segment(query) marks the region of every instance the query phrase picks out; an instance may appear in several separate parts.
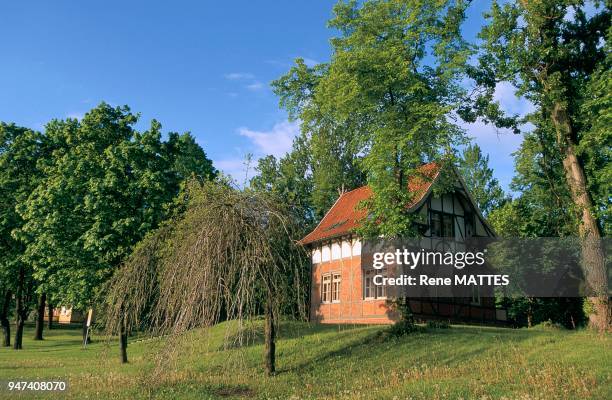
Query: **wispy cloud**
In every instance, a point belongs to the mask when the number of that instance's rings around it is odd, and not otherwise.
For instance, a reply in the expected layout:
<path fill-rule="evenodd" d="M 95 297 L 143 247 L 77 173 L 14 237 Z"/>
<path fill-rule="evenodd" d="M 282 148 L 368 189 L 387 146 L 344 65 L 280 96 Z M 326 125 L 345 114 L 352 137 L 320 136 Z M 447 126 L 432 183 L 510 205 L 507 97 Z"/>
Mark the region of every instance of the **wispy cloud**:
<path fill-rule="evenodd" d="M 247 179 L 246 162 L 246 158 L 231 157 L 226 159 L 214 160 L 213 161 L 214 166 L 225 174 L 231 176 L 236 183 L 241 184 Z"/>
<path fill-rule="evenodd" d="M 299 133 L 299 124 L 296 122 L 283 121 L 274 125 L 271 130 L 265 131 L 256 131 L 243 127 L 238 129 L 239 134 L 250 139 L 254 146 L 256 155 L 266 155 L 270 154 L 276 157 L 280 157 L 290 151 L 292 146 L 293 140 Z"/>
<path fill-rule="evenodd" d="M 228 73 L 223 76 L 228 80 L 244 80 L 253 79 L 254 75 L 251 73 L 234 72 L 232 73 Z"/>
<path fill-rule="evenodd" d="M 264 87 L 263 83 L 259 82 L 260 81 L 256 81 L 246 86 L 247 89 L 253 91 L 257 91 L 263 89 Z"/>

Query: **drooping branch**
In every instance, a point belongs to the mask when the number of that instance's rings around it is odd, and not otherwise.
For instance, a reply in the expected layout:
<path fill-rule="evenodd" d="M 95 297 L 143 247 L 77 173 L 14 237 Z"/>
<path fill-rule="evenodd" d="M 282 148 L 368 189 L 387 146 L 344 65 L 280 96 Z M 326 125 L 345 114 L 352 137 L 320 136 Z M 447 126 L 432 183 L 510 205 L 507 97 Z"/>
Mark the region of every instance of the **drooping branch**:
<path fill-rule="evenodd" d="M 123 326 L 129 331 L 139 328 L 155 335 L 180 335 L 191 329 L 211 326 L 225 319 L 238 321 L 241 328 L 244 321 L 252 319 L 265 308 L 269 323 L 276 321 L 279 307 L 288 288 L 296 283 L 293 277 L 300 276 L 306 261 L 302 251 L 292 240 L 299 227 L 296 219 L 287 207 L 267 195 L 255 192 L 238 191 L 223 185 L 212 183 L 200 184 L 193 181 L 188 188 L 189 205 L 183 215 L 167 224 L 142 242 L 114 279 L 109 290 L 108 301 L 109 307 L 107 328 L 111 334 L 119 334 Z M 244 331 L 240 328 L 234 339 L 242 343 Z M 293 292 L 303 290 L 299 287 L 290 287 Z M 274 333 L 275 329 L 266 329 L 266 333 Z"/>

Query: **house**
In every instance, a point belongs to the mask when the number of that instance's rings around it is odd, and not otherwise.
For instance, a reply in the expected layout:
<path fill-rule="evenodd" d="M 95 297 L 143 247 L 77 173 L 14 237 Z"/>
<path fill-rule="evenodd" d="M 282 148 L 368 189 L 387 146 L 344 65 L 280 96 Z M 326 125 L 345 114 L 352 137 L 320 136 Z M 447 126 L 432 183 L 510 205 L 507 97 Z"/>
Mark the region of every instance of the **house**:
<path fill-rule="evenodd" d="M 387 301 L 387 287 L 374 284 L 373 278 L 378 271 L 362 264 L 362 241 L 354 232 L 367 212 L 359 205 L 373 194 L 371 189 L 365 186 L 342 194 L 313 231 L 301 240 L 301 244 L 309 249 L 311 256 L 311 293 L 310 320 L 323 323 L 346 323 L 389 324 L 397 320 L 398 316 Z M 440 164 L 429 163 L 421 166 L 407 185 L 412 194 L 412 204 L 407 205 L 410 212 L 417 214 L 418 230 L 423 236 L 417 240 L 430 241 L 435 248 L 435 241 L 452 239 L 460 244 L 473 237 L 495 237 L 494 233 L 479 210 L 456 169 L 450 166 L 453 190 L 439 197 L 434 196 L 432 188 L 441 175 Z M 496 309 L 493 293 L 475 293 L 465 298 L 409 298 L 412 312 L 417 320 L 439 319 L 468 322 L 495 323 L 506 320 L 505 310 Z"/>

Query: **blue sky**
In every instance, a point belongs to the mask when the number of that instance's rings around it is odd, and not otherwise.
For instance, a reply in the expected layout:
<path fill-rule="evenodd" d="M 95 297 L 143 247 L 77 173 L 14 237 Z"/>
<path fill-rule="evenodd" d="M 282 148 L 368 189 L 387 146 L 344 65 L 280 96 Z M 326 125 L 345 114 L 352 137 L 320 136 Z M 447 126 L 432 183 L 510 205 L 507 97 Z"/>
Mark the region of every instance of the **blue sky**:
<path fill-rule="evenodd" d="M 302 57 L 309 63 L 328 61 L 330 54 L 329 39 L 334 33 L 325 27 L 335 1 L 236 1 L 232 2 L 202 1 L 151 2 L 141 1 L 70 2 L 54 1 L 0 2 L 0 55 L 0 120 L 39 129 L 52 118 L 79 117 L 103 100 L 114 105 L 128 104 L 134 111 L 143 114 L 138 129 L 144 129 L 152 118 L 158 119 L 166 131 L 191 131 L 218 167 L 241 181 L 244 177 L 243 161 L 248 152 L 258 157 L 270 153 L 280 156 L 290 148 L 292 137 L 300 131 L 296 124 L 288 122 L 286 113 L 278 107 L 278 100 L 270 90 L 269 83 L 287 71 L 296 57 Z M 465 127 L 490 157 L 495 174 L 506 188 L 513 174 L 512 153 L 520 143 L 521 138 L 480 124 Z M 510 85 L 501 85 L 496 94 L 507 110 L 522 113 L 530 109 L 529 103 L 515 98 Z M 470 10 L 465 32 L 468 38 L 474 38 L 483 21 L 481 15 L 488 2 L 476 1 Z"/>

